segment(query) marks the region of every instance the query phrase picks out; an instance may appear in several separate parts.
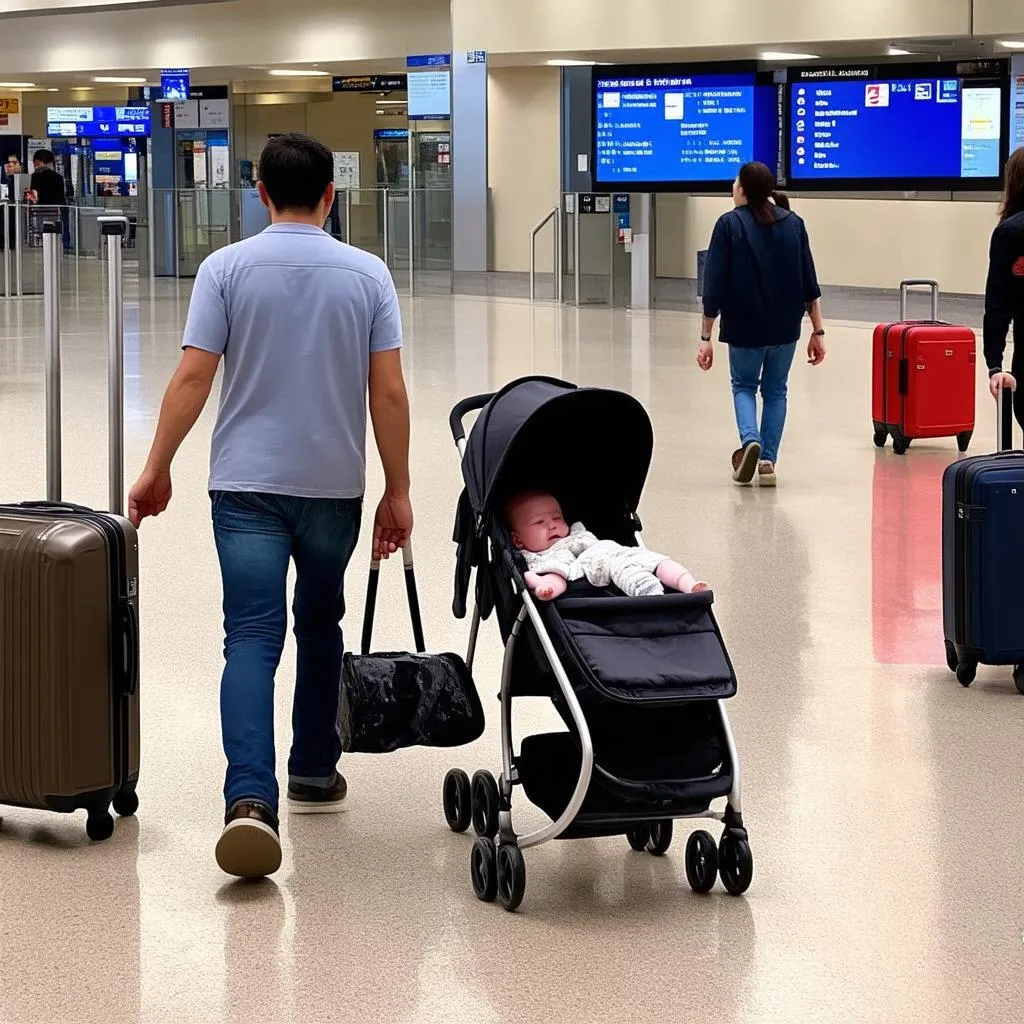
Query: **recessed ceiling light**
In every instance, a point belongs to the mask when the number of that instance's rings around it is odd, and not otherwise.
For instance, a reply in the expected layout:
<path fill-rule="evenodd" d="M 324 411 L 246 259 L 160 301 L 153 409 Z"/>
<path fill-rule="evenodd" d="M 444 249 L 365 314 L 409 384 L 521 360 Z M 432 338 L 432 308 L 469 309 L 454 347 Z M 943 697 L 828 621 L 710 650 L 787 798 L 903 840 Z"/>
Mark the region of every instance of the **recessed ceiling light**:
<path fill-rule="evenodd" d="M 60 91 L 57 87 L 51 87 L 46 89 L 46 91 L 51 93 Z"/>
<path fill-rule="evenodd" d="M 279 77 L 294 77 L 298 78 L 305 77 L 329 77 L 331 73 L 322 70 L 304 69 L 273 69 L 268 72 L 269 75 Z"/>
<path fill-rule="evenodd" d="M 407 100 L 377 100 L 375 105 L 384 105 L 407 106 Z"/>
<path fill-rule="evenodd" d="M 892 57 L 912 55 L 913 52 L 897 46 L 890 46 L 887 51 L 888 55 Z"/>
<path fill-rule="evenodd" d="M 568 67 L 605 66 L 611 62 L 602 62 L 591 60 L 586 60 L 562 58 L 556 58 L 545 61 L 548 66 Z"/>
<path fill-rule="evenodd" d="M 1024 50 L 1024 41 L 1014 41 L 1000 41 L 999 45 L 1006 49 L 1015 50 Z"/>
<path fill-rule="evenodd" d="M 91 79 L 93 82 L 103 84 L 146 84 L 146 77 L 124 76 L 98 76 Z"/>
<path fill-rule="evenodd" d="M 819 55 L 807 53 L 779 51 L 765 51 L 760 54 L 760 59 L 764 61 L 774 62 L 779 61 L 794 61 L 813 60 L 820 59 Z"/>
<path fill-rule="evenodd" d="M 17 89 L 30 89 L 35 88 L 35 84 L 30 82 L 0 82 L 0 88 Z"/>

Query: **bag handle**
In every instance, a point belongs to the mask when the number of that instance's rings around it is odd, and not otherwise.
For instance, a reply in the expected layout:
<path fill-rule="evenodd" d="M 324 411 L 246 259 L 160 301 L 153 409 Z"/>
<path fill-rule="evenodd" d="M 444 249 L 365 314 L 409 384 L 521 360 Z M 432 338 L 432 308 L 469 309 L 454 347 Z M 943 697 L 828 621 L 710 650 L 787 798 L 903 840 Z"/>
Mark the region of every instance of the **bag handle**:
<path fill-rule="evenodd" d="M 416 653 L 424 653 L 426 648 L 423 631 L 420 606 L 414 568 L 411 538 L 402 548 L 404 577 Z M 370 654 L 380 572 L 380 560 L 371 560 L 366 596 L 361 643 L 361 651 L 363 655 Z"/>
<path fill-rule="evenodd" d="M 920 279 L 906 279 L 900 282 L 900 321 L 904 323 L 907 319 L 909 292 L 911 288 L 928 288 L 930 292 L 932 321 L 938 321 L 939 297 L 939 281 L 932 279 L 918 278 Z"/>
<path fill-rule="evenodd" d="M 1014 412 L 1013 405 L 1014 391 L 1006 386 L 1000 389 L 997 404 L 997 451 L 1001 453 L 1013 451 L 1013 434 Z"/>

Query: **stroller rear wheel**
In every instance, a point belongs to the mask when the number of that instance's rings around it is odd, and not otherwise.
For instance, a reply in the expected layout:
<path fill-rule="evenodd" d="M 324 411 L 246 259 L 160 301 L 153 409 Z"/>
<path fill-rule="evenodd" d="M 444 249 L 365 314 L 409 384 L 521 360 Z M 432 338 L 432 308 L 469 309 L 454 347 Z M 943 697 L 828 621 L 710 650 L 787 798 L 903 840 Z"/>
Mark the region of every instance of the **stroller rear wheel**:
<path fill-rule="evenodd" d="M 513 843 L 504 843 L 497 848 L 497 897 L 499 902 L 506 911 L 515 911 L 521 904 L 525 893 L 526 877 L 525 860 L 519 847 Z"/>
<path fill-rule="evenodd" d="M 648 825 L 642 825 L 627 831 L 626 836 L 630 846 L 635 852 L 644 852 L 650 839 L 650 829 Z"/>
<path fill-rule="evenodd" d="M 480 901 L 487 902 L 494 902 L 498 892 L 498 877 L 494 842 L 489 837 L 478 837 L 474 843 L 471 852 L 471 878 L 475 894 Z"/>
<path fill-rule="evenodd" d="M 478 770 L 474 775 L 472 781 L 472 820 L 474 829 L 477 835 L 493 839 L 498 831 L 499 793 L 497 783 L 493 775 L 487 770 Z"/>
<path fill-rule="evenodd" d="M 752 882 L 753 868 L 753 857 L 747 840 L 726 831 L 721 840 L 718 851 L 719 871 L 723 885 L 730 894 L 738 896 L 746 892 Z"/>
<path fill-rule="evenodd" d="M 692 890 L 697 893 L 709 893 L 714 886 L 718 873 L 718 851 L 713 836 L 706 831 L 700 830 L 691 834 L 687 842 L 685 858 L 685 865 L 687 880 Z"/>
<path fill-rule="evenodd" d="M 652 823 L 650 827 L 650 838 L 646 847 L 649 854 L 656 856 L 663 856 L 671 846 L 673 835 L 673 821 L 669 819 Z"/>
<path fill-rule="evenodd" d="M 452 832 L 463 833 L 469 828 L 472 818 L 471 784 L 468 775 L 460 769 L 451 769 L 445 776 L 443 787 L 443 804 L 446 821 Z"/>

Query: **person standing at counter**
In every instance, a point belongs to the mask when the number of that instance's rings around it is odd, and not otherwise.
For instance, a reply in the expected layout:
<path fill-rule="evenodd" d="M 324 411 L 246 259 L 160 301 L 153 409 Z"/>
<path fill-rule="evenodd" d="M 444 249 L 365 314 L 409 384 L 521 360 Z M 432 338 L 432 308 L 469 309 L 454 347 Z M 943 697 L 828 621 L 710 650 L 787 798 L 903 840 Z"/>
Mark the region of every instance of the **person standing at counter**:
<path fill-rule="evenodd" d="M 1024 320 L 1024 149 L 1019 149 L 1009 158 L 1005 173 L 1005 190 L 1000 212 L 1000 222 L 992 234 L 986 294 L 984 325 L 984 353 L 989 374 L 991 392 L 996 399 L 1005 387 L 1014 391 L 1014 411 L 1017 421 L 1024 426 L 1024 392 L 1017 388 L 1017 382 L 1024 373 L 1024 344 L 1018 349 L 1015 344 L 1010 373 L 1003 370 L 1003 361 L 1007 339 L 1012 325 L 1015 330 Z"/>

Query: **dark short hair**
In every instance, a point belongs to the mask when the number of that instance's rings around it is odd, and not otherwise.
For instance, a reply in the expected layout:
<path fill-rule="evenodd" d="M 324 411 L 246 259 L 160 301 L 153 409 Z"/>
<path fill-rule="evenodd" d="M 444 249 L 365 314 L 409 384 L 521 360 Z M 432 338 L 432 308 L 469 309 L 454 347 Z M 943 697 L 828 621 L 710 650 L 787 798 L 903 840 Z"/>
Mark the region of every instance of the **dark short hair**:
<path fill-rule="evenodd" d="M 38 161 L 44 164 L 51 164 L 55 162 L 54 154 L 49 149 L 39 149 L 33 153 L 32 161 L 34 162 Z"/>
<path fill-rule="evenodd" d="M 311 211 L 315 210 L 334 177 L 333 154 L 327 147 L 307 134 L 295 132 L 282 134 L 268 140 L 259 158 L 258 167 L 259 176 L 275 209 L 282 211 L 289 209 Z"/>

